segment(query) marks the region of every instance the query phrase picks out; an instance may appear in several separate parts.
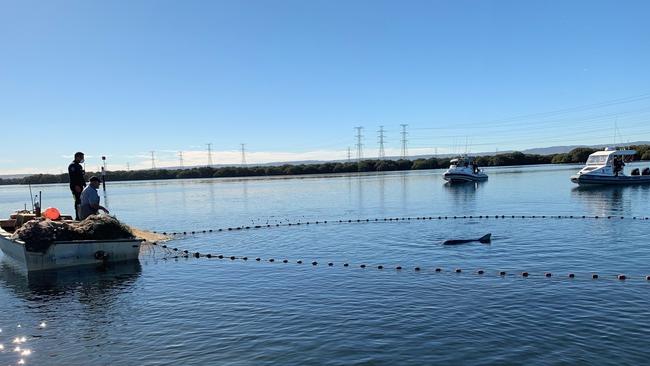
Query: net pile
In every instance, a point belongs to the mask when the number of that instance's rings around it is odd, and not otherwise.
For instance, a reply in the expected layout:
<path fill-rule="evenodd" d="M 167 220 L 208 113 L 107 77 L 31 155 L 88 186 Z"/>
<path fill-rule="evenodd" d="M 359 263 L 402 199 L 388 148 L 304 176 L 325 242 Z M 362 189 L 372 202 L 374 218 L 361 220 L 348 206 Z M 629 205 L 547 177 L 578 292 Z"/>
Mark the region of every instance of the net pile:
<path fill-rule="evenodd" d="M 104 215 L 92 215 L 80 222 L 68 222 L 54 221 L 47 219 L 32 220 L 22 226 L 13 234 L 12 239 L 24 241 L 28 251 L 45 251 L 54 241 L 91 240 L 105 240 L 128 239 L 133 238 L 134 234 L 129 227 L 112 217 Z"/>

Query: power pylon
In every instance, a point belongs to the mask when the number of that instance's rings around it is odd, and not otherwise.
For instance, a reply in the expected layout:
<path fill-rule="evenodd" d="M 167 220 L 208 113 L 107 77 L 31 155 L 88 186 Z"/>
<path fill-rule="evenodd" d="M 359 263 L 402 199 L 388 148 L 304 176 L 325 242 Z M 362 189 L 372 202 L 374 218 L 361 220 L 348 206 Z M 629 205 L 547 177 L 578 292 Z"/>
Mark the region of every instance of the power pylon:
<path fill-rule="evenodd" d="M 246 166 L 247 165 L 245 151 L 245 145 L 243 142 L 241 145 L 241 162 L 242 166 Z"/>
<path fill-rule="evenodd" d="M 355 127 L 355 128 L 357 132 L 356 136 L 357 140 L 356 148 L 357 148 L 357 156 L 358 169 L 360 169 L 360 164 L 363 157 L 363 151 L 362 136 L 363 138 L 362 132 L 363 128 L 364 127 L 360 126 L 359 127 Z"/>
<path fill-rule="evenodd" d="M 406 159 L 408 155 L 407 140 L 407 134 L 406 127 L 409 125 L 405 124 L 400 124 L 400 125 L 402 129 L 401 136 L 402 136 L 401 141 L 401 153 L 400 158 L 402 159 Z"/>
<path fill-rule="evenodd" d="M 385 134 L 384 126 L 380 126 L 380 130 L 378 131 L 379 135 L 378 137 L 379 147 L 379 151 L 378 156 L 379 160 L 383 160 L 385 157 L 384 142 L 385 142 L 384 138 L 385 138 L 384 132 Z"/>
<path fill-rule="evenodd" d="M 179 151 L 179 165 L 181 169 L 184 167 L 183 154 L 183 152 L 181 151 Z"/>
<path fill-rule="evenodd" d="M 155 161 L 155 151 L 150 151 L 151 157 L 151 168 L 152 170 L 156 168 Z"/>
<path fill-rule="evenodd" d="M 349 146 L 347 149 L 347 162 L 351 162 L 351 149 Z"/>
<path fill-rule="evenodd" d="M 211 146 L 212 148 L 212 143 L 207 143 L 208 157 L 208 167 L 212 167 L 213 163 L 212 156 L 212 151 Z"/>

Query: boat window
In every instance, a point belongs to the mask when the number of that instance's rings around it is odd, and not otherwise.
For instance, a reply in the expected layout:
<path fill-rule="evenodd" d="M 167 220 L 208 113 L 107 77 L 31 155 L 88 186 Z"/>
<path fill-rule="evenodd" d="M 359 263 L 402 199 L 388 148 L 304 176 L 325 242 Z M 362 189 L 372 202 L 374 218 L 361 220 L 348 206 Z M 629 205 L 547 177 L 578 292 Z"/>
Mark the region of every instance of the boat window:
<path fill-rule="evenodd" d="M 594 156 L 590 156 L 588 159 L 586 164 L 589 165 L 602 165 L 606 163 L 608 155 L 596 155 Z"/>

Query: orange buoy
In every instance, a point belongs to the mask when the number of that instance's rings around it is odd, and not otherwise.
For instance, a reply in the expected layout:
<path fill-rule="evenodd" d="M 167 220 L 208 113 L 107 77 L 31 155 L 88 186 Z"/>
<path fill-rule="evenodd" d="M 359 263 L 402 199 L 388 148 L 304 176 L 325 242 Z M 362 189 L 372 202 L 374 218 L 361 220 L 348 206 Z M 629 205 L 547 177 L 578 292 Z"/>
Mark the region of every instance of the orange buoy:
<path fill-rule="evenodd" d="M 60 219 L 61 215 L 59 210 L 58 209 L 53 207 L 48 207 L 42 214 L 42 216 L 48 219 L 52 220 L 56 220 Z"/>

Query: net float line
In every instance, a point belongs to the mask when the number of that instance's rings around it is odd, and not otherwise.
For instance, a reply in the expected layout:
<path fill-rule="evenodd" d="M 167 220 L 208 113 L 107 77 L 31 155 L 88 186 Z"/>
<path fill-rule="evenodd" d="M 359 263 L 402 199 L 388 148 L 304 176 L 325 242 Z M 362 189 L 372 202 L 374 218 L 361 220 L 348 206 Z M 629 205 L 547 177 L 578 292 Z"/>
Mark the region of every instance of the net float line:
<path fill-rule="evenodd" d="M 397 272 L 410 271 L 421 273 L 446 273 L 456 275 L 472 276 L 477 278 L 488 277 L 535 279 L 558 279 L 575 280 L 579 279 L 600 280 L 616 280 L 620 281 L 643 280 L 650 283 L 650 275 L 631 275 L 620 273 L 616 274 L 597 272 L 582 273 L 574 272 L 565 272 L 561 273 L 545 271 L 538 272 L 532 271 L 524 271 L 488 270 L 483 268 L 473 269 L 467 269 L 458 267 L 445 269 L 441 267 L 415 265 L 411 266 L 375 264 L 364 262 L 353 263 L 347 262 L 321 262 L 317 260 L 310 261 L 301 259 L 293 260 L 286 258 L 278 258 L 270 257 L 266 258 L 205 253 L 194 251 L 184 250 L 155 242 L 148 244 L 162 249 L 166 255 L 163 260 L 187 258 L 227 260 L 232 261 L 276 263 L 303 265 L 313 267 L 323 266 L 328 267 L 357 268 L 361 270 L 370 270 L 383 271 L 392 270 Z"/>
<path fill-rule="evenodd" d="M 418 221 L 451 220 L 472 220 L 481 219 L 485 220 L 490 219 L 500 220 L 511 219 L 519 219 L 540 220 L 544 219 L 553 220 L 586 220 L 639 221 L 650 222 L 650 217 L 640 216 L 612 216 L 562 215 L 453 215 L 437 216 L 395 217 L 355 219 L 321 220 L 288 222 L 284 223 L 249 225 L 230 227 L 208 229 L 176 231 L 153 231 L 154 234 L 159 234 L 179 237 L 184 236 L 201 234 L 251 230 L 316 225 L 350 224 L 373 223 L 388 223 Z"/>

